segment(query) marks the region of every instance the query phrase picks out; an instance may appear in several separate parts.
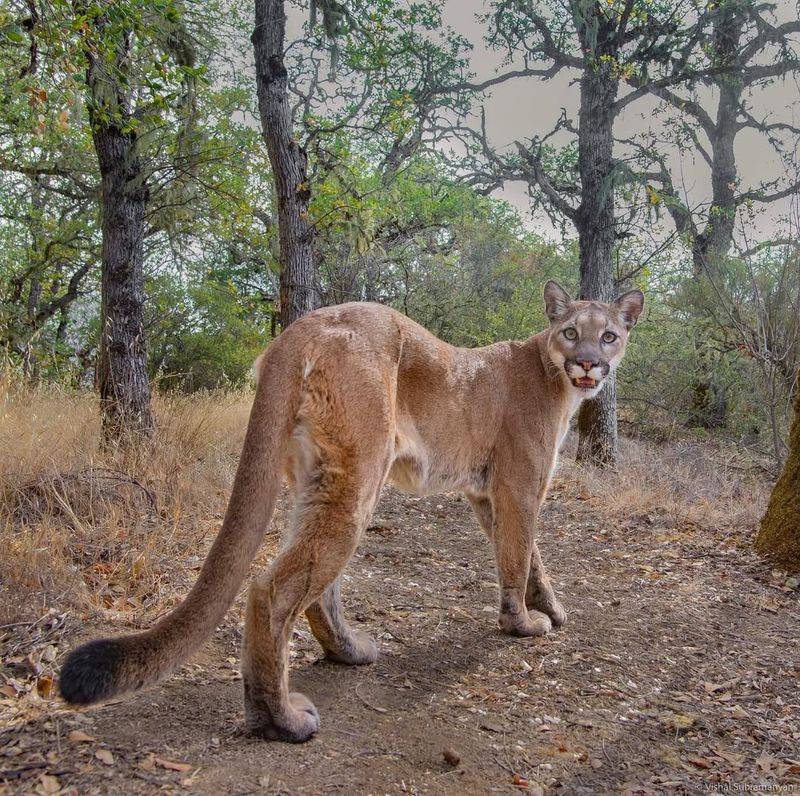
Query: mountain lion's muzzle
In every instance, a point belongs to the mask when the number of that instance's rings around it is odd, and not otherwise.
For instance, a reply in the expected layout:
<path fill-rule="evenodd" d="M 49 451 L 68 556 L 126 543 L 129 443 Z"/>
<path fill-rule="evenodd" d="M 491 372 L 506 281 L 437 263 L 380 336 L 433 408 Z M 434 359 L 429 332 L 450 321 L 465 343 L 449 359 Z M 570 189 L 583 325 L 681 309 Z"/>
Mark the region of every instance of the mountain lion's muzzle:
<path fill-rule="evenodd" d="M 610 371 L 610 365 L 607 361 L 595 359 L 588 357 L 565 359 L 564 367 L 567 374 L 574 386 L 583 389 L 594 389 L 601 384 Z"/>

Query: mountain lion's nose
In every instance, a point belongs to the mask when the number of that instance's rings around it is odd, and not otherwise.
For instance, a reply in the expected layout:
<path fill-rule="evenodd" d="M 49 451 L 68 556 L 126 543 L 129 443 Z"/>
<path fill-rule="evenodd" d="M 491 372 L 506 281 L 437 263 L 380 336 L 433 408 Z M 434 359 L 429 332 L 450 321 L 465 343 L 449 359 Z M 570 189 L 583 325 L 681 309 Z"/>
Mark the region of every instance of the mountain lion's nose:
<path fill-rule="evenodd" d="M 594 367 L 598 366 L 600 362 L 586 361 L 580 361 L 579 363 L 584 369 L 587 373 Z"/>

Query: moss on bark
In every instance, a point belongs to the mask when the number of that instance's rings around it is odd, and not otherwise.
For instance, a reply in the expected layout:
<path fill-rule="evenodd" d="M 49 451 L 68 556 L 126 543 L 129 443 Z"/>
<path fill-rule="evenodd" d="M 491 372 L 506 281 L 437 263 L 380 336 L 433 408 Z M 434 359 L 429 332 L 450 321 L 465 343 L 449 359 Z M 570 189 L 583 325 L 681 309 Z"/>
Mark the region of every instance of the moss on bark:
<path fill-rule="evenodd" d="M 794 406 L 795 412 L 790 433 L 788 457 L 783 471 L 774 488 L 756 540 L 756 550 L 780 567 L 792 572 L 800 572 L 800 387 L 796 393 Z"/>

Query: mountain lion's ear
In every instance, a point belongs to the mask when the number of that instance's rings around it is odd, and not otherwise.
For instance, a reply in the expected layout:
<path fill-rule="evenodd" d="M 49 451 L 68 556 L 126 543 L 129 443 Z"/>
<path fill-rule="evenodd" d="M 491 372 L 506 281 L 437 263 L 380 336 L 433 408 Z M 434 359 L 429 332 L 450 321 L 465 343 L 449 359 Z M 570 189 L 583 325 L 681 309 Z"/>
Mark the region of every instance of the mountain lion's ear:
<path fill-rule="evenodd" d="M 641 290 L 636 289 L 625 293 L 616 300 L 613 305 L 620 313 L 627 329 L 632 329 L 636 324 L 644 306 L 644 295 Z"/>
<path fill-rule="evenodd" d="M 552 280 L 546 283 L 543 293 L 547 317 L 551 322 L 563 315 L 571 302 L 571 298 L 559 284 Z"/>

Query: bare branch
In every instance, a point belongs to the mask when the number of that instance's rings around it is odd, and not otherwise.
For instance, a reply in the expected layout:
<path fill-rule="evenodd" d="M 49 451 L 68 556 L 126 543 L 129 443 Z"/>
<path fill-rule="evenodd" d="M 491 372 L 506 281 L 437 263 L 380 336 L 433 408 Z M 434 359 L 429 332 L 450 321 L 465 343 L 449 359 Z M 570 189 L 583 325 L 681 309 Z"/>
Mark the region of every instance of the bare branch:
<path fill-rule="evenodd" d="M 741 194 L 735 198 L 736 205 L 749 201 L 755 201 L 763 203 L 770 203 L 776 201 L 795 195 L 800 191 L 800 180 L 794 182 L 782 190 L 771 193 L 764 193 L 763 191 L 755 190 L 748 191 Z"/>
<path fill-rule="evenodd" d="M 551 182 L 542 167 L 540 151 L 535 153 L 525 147 L 519 142 L 515 142 L 522 161 L 530 167 L 530 173 L 538 186 L 556 210 L 574 222 L 578 219 L 578 210 L 567 201 Z"/>
<path fill-rule="evenodd" d="M 800 32 L 800 21 L 795 20 L 776 26 L 770 24 L 760 16 L 756 15 L 755 21 L 759 31 L 756 37 L 743 48 L 737 59 L 740 64 L 747 64 L 754 57 L 762 51 L 767 44 L 784 44 L 789 35 Z"/>
<path fill-rule="evenodd" d="M 472 91 L 480 93 L 492 87 L 518 78 L 539 77 L 546 80 L 551 78 L 558 74 L 565 65 L 554 61 L 551 67 L 544 69 L 536 69 L 526 68 L 509 71 L 477 83 L 466 81 L 451 85 L 438 87 L 431 90 L 431 94 L 456 93 L 460 91 Z"/>
<path fill-rule="evenodd" d="M 586 64 L 585 60 L 560 49 L 556 44 L 546 20 L 534 10 L 533 0 L 519 0 L 519 7 L 532 23 L 542 38 L 542 44 L 541 48 L 542 54 L 563 66 L 568 66 L 580 69 L 585 68 Z"/>
<path fill-rule="evenodd" d="M 635 75 L 630 77 L 627 81 L 635 90 L 621 98 L 614 104 L 615 114 L 619 112 L 630 104 L 648 93 L 658 96 L 681 110 L 689 110 L 707 130 L 707 125 L 713 126 L 712 120 L 699 104 L 681 98 L 666 90 L 670 86 L 680 85 L 731 72 L 734 67 L 726 66 L 721 67 L 710 67 L 706 69 L 679 73 L 651 82 L 644 80 Z"/>
<path fill-rule="evenodd" d="M 758 81 L 771 78 L 784 76 L 789 73 L 795 71 L 800 71 L 800 59 L 785 59 L 766 65 L 761 65 L 749 66 L 744 70 L 742 82 L 744 86 L 749 86 Z"/>
<path fill-rule="evenodd" d="M 740 252 L 740 255 L 744 258 L 750 257 L 766 249 L 787 246 L 800 250 L 800 240 L 788 237 L 781 237 L 761 242 Z"/>

